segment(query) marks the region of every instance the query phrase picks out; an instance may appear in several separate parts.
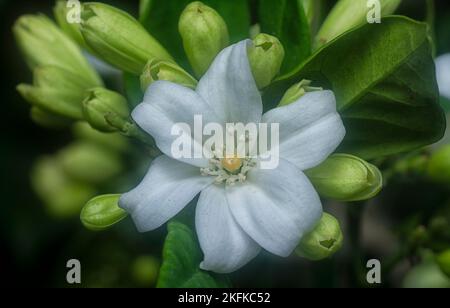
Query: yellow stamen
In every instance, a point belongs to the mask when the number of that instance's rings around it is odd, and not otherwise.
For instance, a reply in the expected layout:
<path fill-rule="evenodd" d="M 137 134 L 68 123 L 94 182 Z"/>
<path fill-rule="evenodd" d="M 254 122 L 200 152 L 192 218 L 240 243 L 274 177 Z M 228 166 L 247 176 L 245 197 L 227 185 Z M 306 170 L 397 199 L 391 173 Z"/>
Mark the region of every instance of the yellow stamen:
<path fill-rule="evenodd" d="M 229 172 L 232 173 L 238 172 L 242 166 L 243 161 L 239 158 L 234 156 L 232 157 L 227 157 L 222 159 L 221 162 L 222 167 Z"/>

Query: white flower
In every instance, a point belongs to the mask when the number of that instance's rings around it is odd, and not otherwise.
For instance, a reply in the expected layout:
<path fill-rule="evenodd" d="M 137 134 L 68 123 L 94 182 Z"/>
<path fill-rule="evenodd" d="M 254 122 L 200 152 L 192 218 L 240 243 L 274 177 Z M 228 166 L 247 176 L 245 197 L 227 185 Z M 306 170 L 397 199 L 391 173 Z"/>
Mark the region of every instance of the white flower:
<path fill-rule="evenodd" d="M 345 136 L 345 129 L 336 109 L 335 97 L 331 91 L 309 92 L 296 102 L 287 106 L 274 109 L 262 115 L 262 100 L 252 75 L 247 55 L 248 40 L 228 47 L 218 55 L 209 69 L 200 81 L 196 91 L 168 82 L 160 81 L 153 84 L 148 88 L 143 102 L 133 111 L 132 116 L 141 128 L 154 137 L 157 145 L 164 154 L 153 162 L 147 175 L 137 188 L 121 197 L 120 206 L 129 212 L 141 233 L 158 228 L 179 212 L 200 193 L 196 211 L 195 225 L 204 259 L 200 265 L 202 269 L 223 273 L 235 271 L 255 257 L 262 248 L 274 254 L 285 257 L 291 254 L 304 234 L 312 229 L 321 217 L 322 207 L 318 194 L 302 171 L 320 164 L 335 150 Z M 201 174 L 211 166 L 209 159 L 184 159 L 175 160 L 171 158 L 171 145 L 176 137 L 171 135 L 171 128 L 176 123 L 192 123 L 194 115 L 203 115 L 204 122 L 229 123 L 280 123 L 280 162 L 276 169 L 264 170 L 252 165 L 239 182 L 234 185 L 217 184 L 217 177 Z"/>
<path fill-rule="evenodd" d="M 450 54 L 445 54 L 440 56 L 435 60 L 436 66 L 436 73 L 438 85 L 439 87 L 440 95 L 450 100 Z"/>

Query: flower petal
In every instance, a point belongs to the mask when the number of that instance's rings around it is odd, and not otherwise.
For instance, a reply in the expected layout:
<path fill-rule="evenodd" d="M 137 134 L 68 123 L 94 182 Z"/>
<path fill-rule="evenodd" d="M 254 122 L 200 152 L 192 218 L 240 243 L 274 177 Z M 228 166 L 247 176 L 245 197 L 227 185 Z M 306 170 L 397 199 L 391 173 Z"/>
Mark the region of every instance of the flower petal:
<path fill-rule="evenodd" d="M 222 123 L 260 123 L 262 112 L 262 100 L 252 73 L 247 55 L 247 47 L 251 40 L 245 40 L 225 48 L 215 59 L 209 69 L 201 79 L 196 90 L 210 106 L 215 110 L 217 114 L 226 116 L 222 119 Z"/>
<path fill-rule="evenodd" d="M 202 149 L 202 141 L 198 138 L 194 141 L 194 116 L 202 115 L 203 125 L 214 122 L 220 123 L 219 118 L 207 103 L 194 91 L 188 88 L 166 81 L 157 81 L 150 86 L 147 90 L 144 98 L 144 102 L 137 106 L 132 113 L 132 117 L 140 127 L 154 138 L 159 149 L 165 154 L 172 157 L 172 144 L 181 135 L 173 135 L 172 130 L 178 123 L 186 123 L 189 129 L 185 129 L 181 126 L 177 125 L 186 135 L 191 141 L 192 146 L 190 150 L 194 149 L 194 143 L 197 143 L 199 149 Z M 191 150 L 191 157 L 175 158 L 181 161 L 200 167 L 206 167 L 209 161 L 205 158 L 193 158 L 193 154 Z"/>
<path fill-rule="evenodd" d="M 314 91 L 306 94 L 296 102 L 289 105 L 277 108 L 269 111 L 263 115 L 263 122 L 268 123 L 280 123 L 280 157 L 289 161 L 295 165 L 301 170 L 305 170 L 316 166 L 325 160 L 338 146 L 342 141 L 345 135 L 345 128 L 339 114 L 336 112 L 336 102 L 333 92 L 329 91 Z"/>
<path fill-rule="evenodd" d="M 267 250 L 277 255 L 288 256 L 295 249 L 303 235 L 311 230 L 322 216 L 322 208 L 320 199 L 309 180 L 297 167 L 286 161 L 280 160 L 278 167 L 272 170 L 255 169 L 250 172 L 247 180 L 244 184 L 227 187 L 227 198 L 233 215 L 241 227 L 260 245 Z"/>
<path fill-rule="evenodd" d="M 235 221 L 230 211 L 226 198 L 225 189 L 223 186 L 211 185 L 202 192 L 198 201 L 196 212 L 196 228 L 201 248 L 204 254 L 204 260 L 200 265 L 201 269 L 213 271 L 219 273 L 227 273 L 235 271 L 247 263 L 257 255 L 260 250 L 260 246 L 247 235 Z"/>
<path fill-rule="evenodd" d="M 136 188 L 129 192 L 122 195 L 119 202 L 120 207 L 127 211 L 132 217 L 139 231 L 144 232 L 156 229 L 178 213 L 203 189 L 212 183 L 213 178 L 201 176 L 198 168 L 177 161 L 163 155 L 154 160 L 147 174 L 141 183 Z"/>
<path fill-rule="evenodd" d="M 450 99 L 450 54 L 445 54 L 440 56 L 435 60 L 436 66 L 436 73 L 440 94 L 448 99 Z"/>

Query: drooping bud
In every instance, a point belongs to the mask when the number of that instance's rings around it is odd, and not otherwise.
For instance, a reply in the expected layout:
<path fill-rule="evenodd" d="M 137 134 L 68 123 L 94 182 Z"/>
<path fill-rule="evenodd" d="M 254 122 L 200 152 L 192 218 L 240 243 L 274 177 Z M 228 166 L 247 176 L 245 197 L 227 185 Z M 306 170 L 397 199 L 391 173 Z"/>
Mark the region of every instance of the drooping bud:
<path fill-rule="evenodd" d="M 51 112 L 58 115 L 77 120 L 83 119 L 82 110 L 82 102 L 85 96 L 85 91 L 88 87 L 87 82 L 71 72 L 55 66 L 36 67 L 33 72 L 33 85 L 20 84 L 17 88 L 22 97 L 33 105 Z"/>
<path fill-rule="evenodd" d="M 160 80 L 168 81 L 176 83 L 189 88 L 195 89 L 197 85 L 197 80 L 184 70 L 176 64 L 172 62 L 166 61 L 155 60 L 151 60 L 146 65 L 140 78 L 142 91 L 144 91 L 154 82 Z"/>
<path fill-rule="evenodd" d="M 222 17 L 213 9 L 200 2 L 196 1 L 189 4 L 181 14 L 179 22 L 179 31 L 183 41 L 184 50 L 197 77 L 201 77 L 206 71 L 219 52 L 229 44 L 229 36 L 227 26 Z"/>
<path fill-rule="evenodd" d="M 19 18 L 14 25 L 13 30 L 17 42 L 31 70 L 33 70 L 37 67 L 49 66 L 61 68 L 76 75 L 91 87 L 102 85 L 102 81 L 96 72 L 92 69 L 76 44 L 68 37 L 49 19 L 42 15 L 35 16 L 31 15 L 26 15 Z"/>
<path fill-rule="evenodd" d="M 115 132 L 117 129 L 109 125 L 105 117 L 108 115 L 113 114 L 126 120 L 128 119 L 130 114 L 127 101 L 123 96 L 118 93 L 101 87 L 97 87 L 89 90 L 86 98 L 83 103 L 83 112 L 85 120 L 94 128 L 100 131 L 107 132 Z"/>
<path fill-rule="evenodd" d="M 450 248 L 446 250 L 437 255 L 436 260 L 439 266 L 443 273 L 447 275 L 450 279 Z"/>
<path fill-rule="evenodd" d="M 66 118 L 37 107 L 32 107 L 30 112 L 30 116 L 33 121 L 37 124 L 44 127 L 54 129 L 64 128 L 70 125 L 73 122 Z"/>
<path fill-rule="evenodd" d="M 249 47 L 248 54 L 249 60 L 251 67 L 257 86 L 261 89 L 269 85 L 271 82 L 279 72 L 284 59 L 285 51 L 280 41 L 276 37 L 262 33 L 256 36 L 253 40 L 253 46 Z"/>
<path fill-rule="evenodd" d="M 71 177 L 81 182 L 93 184 L 100 184 L 113 178 L 119 174 L 122 170 L 122 165 L 118 154 L 96 145 L 84 142 L 77 142 L 62 150 L 58 155 L 59 161 L 64 171 Z"/>
<path fill-rule="evenodd" d="M 102 59 L 120 69 L 137 75 L 141 74 L 146 63 L 151 59 L 158 59 L 172 61 L 172 57 L 168 53 L 160 44 L 157 40 L 153 38 L 137 20 L 127 13 L 116 8 L 108 5 L 96 2 L 92 2 L 83 4 L 81 32 L 87 45 Z"/>
<path fill-rule="evenodd" d="M 311 85 L 312 81 L 304 79 L 303 80 L 296 84 L 295 84 L 288 89 L 282 98 L 278 106 L 280 107 L 283 106 L 288 105 L 295 102 L 303 96 L 308 92 L 318 91 L 322 91 L 324 89 L 320 87 L 312 87 Z"/>
<path fill-rule="evenodd" d="M 118 206 L 120 195 L 114 194 L 104 195 L 98 196 L 88 201 L 81 211 L 80 217 L 81 221 L 86 228 L 92 231 L 99 231 L 107 229 L 112 226 L 119 222 L 123 219 L 128 216 L 127 212 L 126 212 Z"/>
<path fill-rule="evenodd" d="M 295 252 L 300 256 L 315 261 L 324 259 L 331 256 L 341 248 L 343 241 L 343 235 L 339 223 L 331 214 L 323 213 L 322 217 L 314 229 L 303 237 Z"/>
<path fill-rule="evenodd" d="M 89 185 L 71 179 L 64 171 L 57 159 L 50 157 L 44 157 L 36 162 L 31 175 L 31 180 L 33 188 L 46 207 L 50 215 L 59 218 L 66 218 L 78 215 L 83 205 L 91 198 L 95 195 L 95 189 Z"/>
<path fill-rule="evenodd" d="M 321 28 L 318 33 L 315 44 L 317 48 L 327 43 L 347 31 L 353 28 L 368 22 L 372 23 L 377 22 L 381 22 L 377 19 L 392 14 L 400 4 L 402 0 L 339 0 L 327 17 L 323 23 Z"/>
<path fill-rule="evenodd" d="M 428 163 L 427 169 L 427 173 L 430 179 L 438 183 L 450 186 L 450 145 L 445 145 L 433 153 Z"/>
<path fill-rule="evenodd" d="M 377 167 L 355 156 L 344 154 L 334 154 L 321 164 L 305 172 L 321 196 L 335 200 L 342 201 L 357 201 L 366 200 L 374 197 L 382 189 L 382 175 Z"/>

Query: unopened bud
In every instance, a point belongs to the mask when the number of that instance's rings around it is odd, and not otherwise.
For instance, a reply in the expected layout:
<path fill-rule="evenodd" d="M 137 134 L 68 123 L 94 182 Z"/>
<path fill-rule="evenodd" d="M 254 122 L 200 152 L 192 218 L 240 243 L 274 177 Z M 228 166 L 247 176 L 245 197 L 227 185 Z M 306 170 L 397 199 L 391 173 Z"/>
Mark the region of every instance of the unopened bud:
<path fill-rule="evenodd" d="M 302 97 L 308 92 L 318 91 L 322 91 L 324 89 L 320 87 L 312 87 L 311 85 L 312 81 L 303 79 L 305 80 L 300 81 L 299 83 L 295 84 L 288 89 L 282 98 L 279 104 L 279 107 L 282 106 L 288 105 L 295 102 Z"/>
<path fill-rule="evenodd" d="M 104 4 L 96 2 L 91 2 L 83 4 L 81 32 L 87 45 L 102 59 L 120 69 L 137 75 L 141 74 L 146 63 L 151 59 L 158 59 L 172 61 L 172 57 L 168 53 L 160 44 L 157 40 L 153 38 L 137 20 L 127 13 L 114 7 Z"/>
<path fill-rule="evenodd" d="M 37 161 L 31 174 L 31 180 L 33 188 L 46 207 L 50 215 L 59 218 L 67 218 L 79 215 L 82 206 L 91 198 L 95 195 L 95 189 L 87 184 L 76 181 L 70 178 L 64 171 L 58 160 L 52 157 L 46 157 Z"/>
<path fill-rule="evenodd" d="M 402 0 L 339 0 L 326 18 L 321 27 L 316 38 L 316 47 L 319 47 L 327 43 L 347 31 L 353 28 L 368 22 L 377 22 L 376 19 L 392 14 L 400 4 Z"/>
<path fill-rule="evenodd" d="M 344 154 L 334 154 L 321 164 L 314 168 L 307 171 L 307 175 L 321 196 L 335 200 L 342 201 L 357 201 L 366 200 L 374 197 L 382 189 L 382 177 L 381 173 L 377 167 L 355 156 Z"/>
<path fill-rule="evenodd" d="M 61 68 L 76 75 L 91 87 L 103 85 L 101 79 L 82 54 L 78 46 L 49 19 L 42 15 L 26 15 L 19 18 L 14 25 L 13 30 L 18 44 L 29 66 L 33 71 L 36 67 L 51 66 Z"/>
<path fill-rule="evenodd" d="M 99 87 L 90 89 L 87 96 L 83 103 L 83 112 L 85 120 L 94 128 L 100 131 L 107 132 L 112 132 L 118 130 L 108 124 L 105 117 L 108 115 L 113 114 L 124 119 L 125 120 L 129 118 L 129 110 L 127 101 L 123 96 L 116 92 L 108 90 L 104 88 Z"/>
<path fill-rule="evenodd" d="M 197 80 L 184 70 L 176 64 L 172 62 L 167 61 L 151 60 L 146 65 L 140 79 L 141 83 L 141 87 L 144 92 L 153 82 L 160 80 L 168 81 L 176 83 L 183 86 L 195 89 L 197 85 Z"/>
<path fill-rule="evenodd" d="M 207 70 L 219 52 L 229 44 L 229 36 L 227 26 L 222 17 L 213 9 L 197 1 L 189 4 L 180 16 L 179 25 L 179 31 L 183 41 L 184 50 L 197 77 L 202 76 Z"/>
<path fill-rule="evenodd" d="M 99 231 L 104 230 L 114 225 L 119 222 L 123 219 L 129 215 L 125 211 L 118 206 L 118 200 L 120 199 L 120 195 L 114 194 L 109 195 L 104 195 L 98 196 L 92 199 L 86 203 L 81 212 L 80 217 L 81 221 L 86 228 L 92 231 Z"/>
<path fill-rule="evenodd" d="M 341 248 L 343 241 L 343 235 L 339 223 L 331 214 L 323 213 L 322 217 L 314 229 L 303 237 L 299 245 L 296 250 L 296 253 L 302 257 L 315 261 L 327 258 L 331 256 Z"/>
<path fill-rule="evenodd" d="M 280 41 L 276 37 L 262 33 L 256 36 L 253 40 L 253 46 L 249 47 L 248 54 L 249 60 L 251 67 L 257 86 L 261 89 L 269 85 L 271 82 L 279 72 L 284 59 L 285 51 Z"/>
<path fill-rule="evenodd" d="M 30 114 L 31 118 L 35 123 L 39 125 L 47 128 L 54 129 L 64 128 L 70 125 L 73 122 L 66 118 L 53 113 L 47 111 L 38 107 L 32 107 L 31 110 Z"/>
<path fill-rule="evenodd" d="M 101 184 L 117 176 L 122 170 L 122 165 L 118 154 L 107 150 L 97 145 L 84 142 L 77 142 L 64 149 L 59 153 L 58 158 L 64 171 L 73 178 L 81 182 L 93 184 Z"/>

